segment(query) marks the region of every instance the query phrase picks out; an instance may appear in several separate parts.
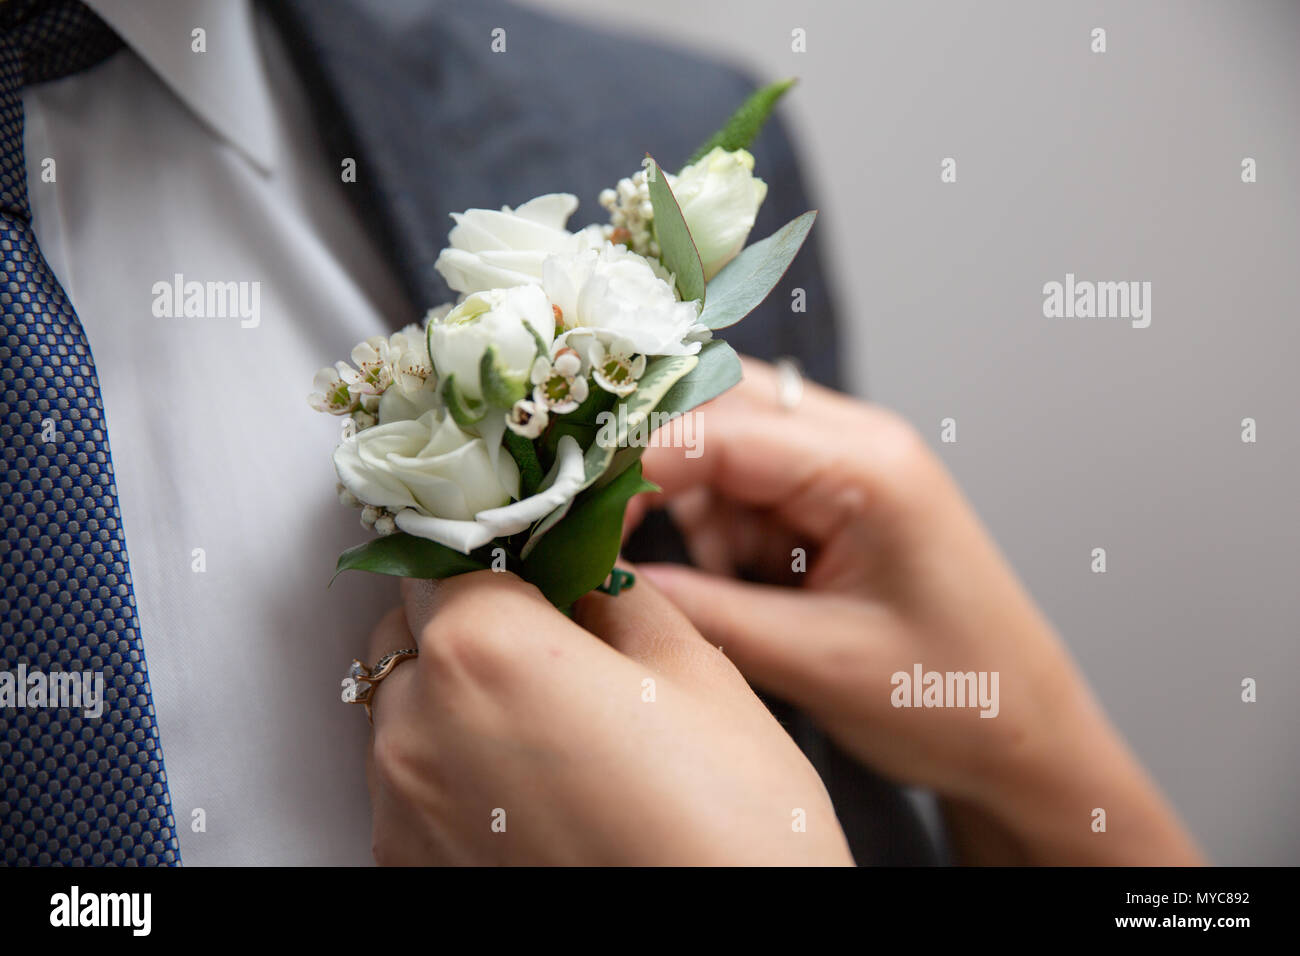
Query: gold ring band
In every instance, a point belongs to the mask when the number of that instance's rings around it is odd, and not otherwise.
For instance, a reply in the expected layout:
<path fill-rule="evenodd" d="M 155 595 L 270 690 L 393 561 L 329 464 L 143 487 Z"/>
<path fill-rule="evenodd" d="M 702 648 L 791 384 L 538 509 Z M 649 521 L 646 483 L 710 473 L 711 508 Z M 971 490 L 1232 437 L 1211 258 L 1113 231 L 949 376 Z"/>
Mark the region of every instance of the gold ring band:
<path fill-rule="evenodd" d="M 377 687 L 400 663 L 418 656 L 418 649 L 408 648 L 391 652 L 380 658 L 372 669 L 359 660 L 354 658 L 347 674 L 341 683 L 342 689 L 341 698 L 345 703 L 362 704 L 365 708 L 368 720 L 373 724 L 372 707 L 373 698 Z"/>

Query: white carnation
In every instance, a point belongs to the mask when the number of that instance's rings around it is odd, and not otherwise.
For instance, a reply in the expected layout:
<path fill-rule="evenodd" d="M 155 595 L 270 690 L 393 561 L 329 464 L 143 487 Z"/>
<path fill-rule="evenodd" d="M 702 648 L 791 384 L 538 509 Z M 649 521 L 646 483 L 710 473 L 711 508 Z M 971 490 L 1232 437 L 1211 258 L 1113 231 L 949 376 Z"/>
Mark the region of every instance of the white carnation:
<path fill-rule="evenodd" d="M 588 247 L 574 253 L 549 257 L 543 265 L 542 287 L 553 306 L 557 307 L 566 336 L 596 335 L 611 341 L 617 340 L 633 352 L 648 355 L 696 354 L 709 331 L 698 323 L 698 301 L 679 302 L 670 283 L 658 273 L 649 260 L 621 246 L 604 241 L 598 248 Z"/>

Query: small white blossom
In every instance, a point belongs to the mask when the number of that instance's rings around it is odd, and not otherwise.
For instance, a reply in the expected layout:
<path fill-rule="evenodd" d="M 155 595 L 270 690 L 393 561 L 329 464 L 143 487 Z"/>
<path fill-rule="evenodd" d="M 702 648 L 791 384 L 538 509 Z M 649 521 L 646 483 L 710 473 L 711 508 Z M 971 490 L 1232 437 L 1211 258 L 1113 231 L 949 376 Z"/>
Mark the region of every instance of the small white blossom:
<path fill-rule="evenodd" d="M 433 365 L 430 359 L 424 331 L 417 324 L 412 324 L 389 337 L 388 345 L 390 366 L 393 384 L 407 397 L 413 397 L 422 391 L 435 387 L 437 381 L 430 382 L 434 377 Z"/>
<path fill-rule="evenodd" d="M 644 374 L 647 362 L 645 355 L 633 352 L 627 343 L 617 340 L 607 345 L 596 337 L 588 348 L 588 355 L 594 382 L 604 390 L 620 397 L 626 397 L 636 390 L 639 378 Z"/>
<path fill-rule="evenodd" d="M 507 415 L 506 420 L 507 427 L 516 434 L 529 439 L 537 439 L 543 432 L 549 423 L 549 413 L 545 404 L 526 399 L 521 399 L 515 403 Z"/>
<path fill-rule="evenodd" d="M 571 348 L 560 348 L 551 359 L 544 355 L 538 356 L 533 365 L 530 378 L 534 386 L 533 395 L 534 402 L 557 414 L 564 414 L 574 411 L 587 398 L 589 391 L 587 380 L 583 375 L 583 362 L 577 351 Z"/>
<path fill-rule="evenodd" d="M 384 336 L 373 336 L 360 343 L 352 351 L 351 356 L 356 369 L 339 362 L 338 368 L 340 376 L 347 384 L 350 390 L 361 399 L 364 408 L 366 396 L 378 398 L 392 381 L 391 351 L 388 338 Z"/>
<path fill-rule="evenodd" d="M 336 415 L 348 414 L 356 408 L 358 401 L 357 397 L 349 388 L 347 382 L 340 376 L 340 368 L 346 368 L 345 363 L 338 363 L 338 367 L 323 367 L 315 376 L 313 382 L 316 391 L 307 397 L 312 408 L 318 411 Z"/>

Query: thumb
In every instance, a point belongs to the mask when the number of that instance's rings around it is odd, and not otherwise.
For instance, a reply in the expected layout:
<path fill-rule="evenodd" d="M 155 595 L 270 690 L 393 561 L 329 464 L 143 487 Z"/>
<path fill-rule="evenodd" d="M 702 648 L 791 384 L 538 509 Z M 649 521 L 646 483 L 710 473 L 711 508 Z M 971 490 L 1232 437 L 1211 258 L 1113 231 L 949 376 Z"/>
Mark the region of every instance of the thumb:
<path fill-rule="evenodd" d="M 710 643 L 720 648 L 751 682 L 807 709 L 825 694 L 829 661 L 834 661 L 847 634 L 830 620 L 820 621 L 825 614 L 817 597 L 797 589 L 754 584 L 705 573 L 677 564 L 646 564 L 639 568 L 691 621 Z"/>

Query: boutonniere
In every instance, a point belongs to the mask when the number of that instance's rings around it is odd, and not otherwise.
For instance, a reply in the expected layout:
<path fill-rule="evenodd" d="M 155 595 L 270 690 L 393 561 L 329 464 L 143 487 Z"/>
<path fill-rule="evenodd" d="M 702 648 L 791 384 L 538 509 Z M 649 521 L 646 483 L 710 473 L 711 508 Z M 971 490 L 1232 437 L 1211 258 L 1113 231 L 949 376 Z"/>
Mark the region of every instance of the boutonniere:
<path fill-rule="evenodd" d="M 315 409 L 348 419 L 334 457 L 340 499 L 361 511 L 361 522 L 374 536 L 340 555 L 337 568 L 432 579 L 488 568 L 517 572 L 562 608 L 607 582 L 617 557 L 625 508 L 632 496 L 656 488 L 640 475 L 648 423 L 670 422 L 740 382 L 740 359 L 717 333 L 741 320 L 767 297 L 798 252 L 816 216 L 808 211 L 761 241 L 745 245 L 768 187 L 755 173 L 749 146 L 791 80 L 759 89 L 675 175 L 647 155 L 639 170 L 599 196 L 609 220 L 574 232 L 567 225 L 579 201 L 564 192 L 537 197 L 517 207 L 454 213 L 449 242 L 434 265 L 460 298 L 430 311 L 422 323 L 358 344 L 350 359 L 319 371 L 310 401 Z"/>

